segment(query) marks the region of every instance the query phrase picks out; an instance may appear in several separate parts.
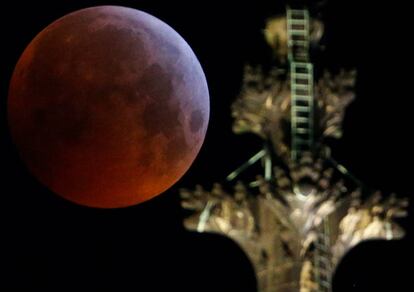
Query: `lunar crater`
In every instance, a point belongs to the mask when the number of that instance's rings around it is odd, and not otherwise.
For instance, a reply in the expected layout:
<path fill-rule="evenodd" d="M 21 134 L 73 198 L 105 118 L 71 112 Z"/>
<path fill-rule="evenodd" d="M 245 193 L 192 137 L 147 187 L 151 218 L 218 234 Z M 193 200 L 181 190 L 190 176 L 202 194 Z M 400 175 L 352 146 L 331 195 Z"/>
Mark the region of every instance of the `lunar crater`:
<path fill-rule="evenodd" d="M 194 110 L 191 115 L 190 124 L 190 128 L 192 133 L 195 133 L 199 131 L 202 127 L 204 123 L 203 116 L 203 112 L 200 110 Z"/>

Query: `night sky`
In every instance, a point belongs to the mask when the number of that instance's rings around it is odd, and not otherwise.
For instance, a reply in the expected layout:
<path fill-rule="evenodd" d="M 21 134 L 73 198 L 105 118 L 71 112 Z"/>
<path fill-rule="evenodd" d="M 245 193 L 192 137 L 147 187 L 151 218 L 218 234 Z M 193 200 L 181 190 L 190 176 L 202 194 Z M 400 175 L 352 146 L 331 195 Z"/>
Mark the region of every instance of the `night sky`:
<path fill-rule="evenodd" d="M 259 138 L 251 135 L 235 136 L 231 130 L 230 105 L 239 92 L 242 79 L 242 70 L 245 63 L 259 64 L 271 60 L 271 54 L 261 35 L 265 19 L 274 14 L 284 12 L 284 1 L 239 1 L 239 5 L 208 1 L 104 1 L 69 1 L 56 1 L 52 4 L 16 1 L 1 4 L 1 120 L 2 185 L 1 198 L 1 256 L 0 291 L 11 291 L 255 291 L 255 280 L 253 270 L 240 248 L 230 240 L 216 235 L 196 234 L 188 232 L 182 226 L 183 212 L 179 206 L 178 187 L 192 187 L 198 182 L 209 188 L 213 182 L 223 181 L 226 175 L 259 150 L 262 144 Z M 165 21 L 186 39 L 198 57 L 207 77 L 211 99 L 211 113 L 209 129 L 203 148 L 190 170 L 175 186 L 157 198 L 137 206 L 122 209 L 106 210 L 82 207 L 61 199 L 39 183 L 25 168 L 8 133 L 6 108 L 8 86 L 15 64 L 26 46 L 39 31 L 59 17 L 81 8 L 107 4 L 121 5 L 143 10 Z M 318 55 L 316 67 L 327 67 L 336 70 L 341 67 L 357 69 L 356 99 L 347 112 L 344 125 L 344 137 L 340 140 L 331 142 L 333 156 L 370 187 L 401 196 L 414 197 L 413 182 L 413 110 L 410 106 L 413 97 L 412 62 L 412 28 L 410 10 L 395 1 L 370 1 L 371 6 L 356 0 L 338 1 L 331 0 L 323 11 L 322 17 L 327 27 L 324 42 L 326 49 L 323 55 Z M 411 216 L 400 222 L 408 231 L 407 237 L 402 241 L 365 243 L 354 249 L 341 263 L 334 279 L 334 291 L 414 291 L 410 266 L 414 261 L 414 208 L 411 206 Z"/>

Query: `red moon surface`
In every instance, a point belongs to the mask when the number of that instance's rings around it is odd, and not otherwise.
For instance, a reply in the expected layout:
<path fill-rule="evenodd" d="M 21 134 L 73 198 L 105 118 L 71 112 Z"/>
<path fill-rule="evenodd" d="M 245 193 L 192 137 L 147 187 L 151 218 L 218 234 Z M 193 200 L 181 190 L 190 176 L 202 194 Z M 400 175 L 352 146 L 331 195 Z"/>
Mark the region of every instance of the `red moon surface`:
<path fill-rule="evenodd" d="M 198 153 L 205 137 L 209 116 L 209 95 L 205 75 L 193 51 L 181 36 L 161 20 L 141 11 L 117 6 L 101 6 L 81 10 L 67 15 L 54 22 L 37 35 L 24 51 L 17 64 L 10 83 L 8 106 L 9 125 L 13 140 L 29 170 L 41 182 L 57 194 L 73 202 L 91 207 L 112 208 L 131 206 L 150 199 L 171 187 L 188 169 Z"/>

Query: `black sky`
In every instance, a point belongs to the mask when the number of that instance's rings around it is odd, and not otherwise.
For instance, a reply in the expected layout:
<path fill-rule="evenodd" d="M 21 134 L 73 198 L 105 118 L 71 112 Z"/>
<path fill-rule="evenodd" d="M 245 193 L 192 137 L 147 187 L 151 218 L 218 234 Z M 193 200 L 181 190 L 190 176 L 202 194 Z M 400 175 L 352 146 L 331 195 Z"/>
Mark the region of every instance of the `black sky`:
<path fill-rule="evenodd" d="M 34 1 L 14 1 L 1 3 L 1 118 L 2 184 L 0 212 L 1 216 L 1 241 L 5 243 L 1 250 L 0 291 L 183 291 L 255 291 L 254 274 L 245 256 L 233 242 L 218 236 L 194 234 L 184 231 L 177 193 L 178 188 L 199 183 L 209 186 L 216 181 L 223 181 L 226 175 L 261 147 L 260 140 L 252 136 L 235 136 L 231 131 L 230 105 L 239 92 L 244 62 L 263 63 L 271 56 L 260 34 L 265 18 L 277 13 L 283 13 L 284 1 L 238 1 L 242 4 L 206 1 L 85 1 L 67 0 L 40 4 Z M 165 21 L 185 38 L 199 58 L 207 76 L 211 98 L 211 119 L 205 143 L 197 159 L 189 171 L 177 185 L 157 198 L 138 206 L 116 210 L 97 210 L 74 205 L 57 197 L 40 184 L 29 174 L 20 160 L 8 134 L 6 110 L 8 85 L 14 66 L 25 47 L 39 31 L 56 19 L 77 9 L 104 4 L 115 4 L 141 9 Z M 342 140 L 332 143 L 334 157 L 349 168 L 356 176 L 372 188 L 396 193 L 401 196 L 414 196 L 413 183 L 413 110 L 411 106 L 413 97 L 413 48 L 411 44 L 413 30 L 411 10 L 397 1 L 339 1 L 331 0 L 321 15 L 327 25 L 326 50 L 316 66 L 328 66 L 334 70 L 343 66 L 358 69 L 357 98 L 347 112 Z M 414 261 L 413 215 L 401 222 L 408 229 L 408 236 L 402 241 L 366 243 L 352 251 L 339 267 L 334 283 L 334 291 L 414 291 L 409 265 Z"/>

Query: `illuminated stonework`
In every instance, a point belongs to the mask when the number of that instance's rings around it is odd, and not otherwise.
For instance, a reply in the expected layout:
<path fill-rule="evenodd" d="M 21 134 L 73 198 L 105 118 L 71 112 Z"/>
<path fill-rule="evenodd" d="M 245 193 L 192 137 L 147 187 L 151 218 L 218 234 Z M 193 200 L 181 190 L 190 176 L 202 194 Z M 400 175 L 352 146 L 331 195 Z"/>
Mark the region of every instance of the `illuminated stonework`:
<path fill-rule="evenodd" d="M 238 169 L 229 175 L 223 184 L 215 183 L 209 191 L 198 185 L 194 190 L 184 189 L 180 191 L 183 209 L 192 210 L 192 215 L 184 220 L 187 229 L 199 232 L 213 232 L 227 236 L 239 244 L 249 257 L 255 269 L 258 282 L 258 290 L 262 292 L 316 292 L 331 291 L 331 277 L 341 258 L 353 247 L 364 240 L 375 239 L 389 240 L 401 238 L 404 232 L 393 219 L 406 216 L 407 200 L 398 198 L 394 195 L 384 196 L 379 192 L 370 190 L 353 177 L 344 167 L 331 158 L 329 148 L 323 144 L 326 137 L 340 138 L 342 122 L 347 105 L 355 98 L 353 88 L 356 75 L 354 71 L 342 71 L 334 76 L 327 72 L 317 81 L 313 81 L 312 67 L 304 73 L 293 73 L 307 77 L 311 76 L 312 80 L 301 87 L 309 91 L 304 97 L 312 102 L 300 104 L 296 98 L 302 95 L 291 88 L 299 84 L 293 84 L 292 70 L 275 68 L 266 73 L 259 67 L 246 66 L 241 94 L 232 106 L 232 114 L 235 120 L 233 129 L 236 134 L 249 132 L 260 136 L 267 145 Z M 264 170 L 249 182 L 233 182 L 245 168 L 261 159 Z M 276 26 L 281 23 L 309 23 L 305 10 L 288 10 L 288 21 L 282 21 L 279 16 Z M 308 151 L 295 146 L 293 133 L 301 134 L 307 134 Z M 303 118 L 308 128 L 300 126 L 301 115 L 293 115 L 292 104 L 310 115 Z M 288 48 L 278 48 L 275 43 L 273 48 L 277 56 L 288 54 Z M 271 31 L 277 34 L 282 30 L 273 27 Z M 273 40 L 268 31 L 267 38 Z M 293 127 L 292 118 L 297 121 Z M 311 129 L 311 135 L 304 130 Z"/>
<path fill-rule="evenodd" d="M 345 186 L 349 180 L 337 169 L 325 164 L 320 160 L 315 163 L 301 161 L 301 165 L 293 165 L 288 172 L 275 167 L 275 179 L 269 182 L 260 177 L 257 178 L 258 188 L 248 188 L 241 182 L 236 183 L 232 191 L 225 191 L 220 184 L 214 184 L 212 190 L 204 190 L 200 185 L 193 191 L 181 189 L 182 203 L 183 207 L 195 213 L 185 220 L 185 225 L 188 229 L 200 232 L 212 232 L 226 235 L 239 244 L 251 260 L 256 272 L 260 291 L 330 291 L 332 273 L 339 261 L 349 249 L 364 240 L 373 239 L 393 239 L 403 237 L 403 232 L 393 220 L 396 217 L 405 216 L 406 200 L 397 200 L 394 195 L 386 199 L 378 192 L 373 193 L 365 192 L 355 185 L 352 189 Z"/>

